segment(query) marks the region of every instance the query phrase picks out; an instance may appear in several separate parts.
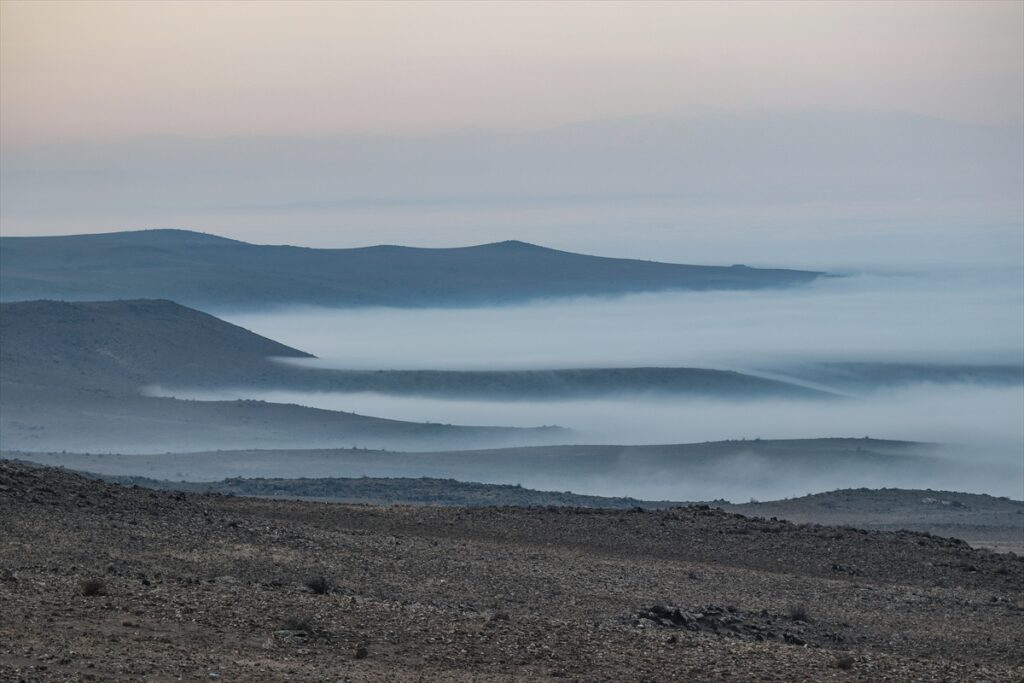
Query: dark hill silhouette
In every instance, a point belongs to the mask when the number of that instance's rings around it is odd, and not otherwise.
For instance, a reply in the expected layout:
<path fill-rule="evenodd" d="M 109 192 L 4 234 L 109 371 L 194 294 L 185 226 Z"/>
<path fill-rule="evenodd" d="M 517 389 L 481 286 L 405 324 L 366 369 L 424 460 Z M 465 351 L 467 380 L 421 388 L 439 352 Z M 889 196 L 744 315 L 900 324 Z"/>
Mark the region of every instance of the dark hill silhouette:
<path fill-rule="evenodd" d="M 455 372 L 425 370 L 399 371 L 348 371 L 301 367 L 273 361 L 271 357 L 302 358 L 311 356 L 209 315 L 164 299 L 100 302 L 31 301 L 0 304 L 0 433 L 5 448 L 126 450 L 172 450 L 230 447 L 318 447 L 353 445 L 393 448 L 465 448 L 561 441 L 568 432 L 551 428 L 532 430 L 425 425 L 255 401 L 184 401 L 143 395 L 148 386 L 169 389 L 225 388 L 245 397 L 245 389 L 286 389 L 304 391 L 374 391 L 393 394 L 536 400 L 621 393 L 660 392 L 743 398 L 766 396 L 819 397 L 827 395 L 781 382 L 726 371 L 690 368 L 579 369 L 532 371 Z"/>
<path fill-rule="evenodd" d="M 267 356 L 309 356 L 211 316 L 168 301 L 136 300 L 128 301 L 73 303 L 40 301 L 0 304 L 0 441 L 4 448 L 80 449 L 161 451 L 246 445 L 354 445 L 396 448 L 433 444 L 444 447 L 558 440 L 565 430 L 471 427 L 403 422 L 332 411 L 254 401 L 188 401 L 142 396 L 141 388 L 156 381 L 203 376 L 239 377 L 275 366 Z"/>
<path fill-rule="evenodd" d="M 338 370 L 303 367 L 270 361 L 270 357 L 287 358 L 311 358 L 310 354 L 280 344 L 215 317 L 166 300 L 131 300 L 106 302 L 17 302 L 0 304 L 0 334 L 4 382 L 22 385 L 99 388 L 135 394 L 154 384 L 166 389 L 215 388 L 355 392 L 366 391 L 408 395 L 461 397 L 481 399 L 557 399 L 628 393 L 679 393 L 736 398 L 775 396 L 820 398 L 828 394 L 790 384 L 729 371 L 694 368 L 611 368 L 520 371 Z"/>
<path fill-rule="evenodd" d="M 146 384 L 166 377 L 231 376 L 248 372 L 266 363 L 267 357 L 312 357 L 306 353 L 273 341 L 209 315 L 166 300 L 131 300 L 100 302 L 74 302 L 39 301 L 0 304 L 0 334 L 4 381 L 56 386 L 101 387 L 136 391 Z"/>
<path fill-rule="evenodd" d="M 257 245 L 184 230 L 149 230 L 93 235 L 0 238 L 0 297 L 7 301 L 47 298 L 71 300 L 162 298 L 205 309 L 243 309 L 302 304 L 343 307 L 380 305 L 405 307 L 478 305 L 565 296 L 604 295 L 673 290 L 753 289 L 802 285 L 823 274 L 796 270 L 687 265 L 588 256 L 512 241 L 458 248 L 433 249 L 385 246 L 350 249 L 317 249 L 288 246 Z"/>

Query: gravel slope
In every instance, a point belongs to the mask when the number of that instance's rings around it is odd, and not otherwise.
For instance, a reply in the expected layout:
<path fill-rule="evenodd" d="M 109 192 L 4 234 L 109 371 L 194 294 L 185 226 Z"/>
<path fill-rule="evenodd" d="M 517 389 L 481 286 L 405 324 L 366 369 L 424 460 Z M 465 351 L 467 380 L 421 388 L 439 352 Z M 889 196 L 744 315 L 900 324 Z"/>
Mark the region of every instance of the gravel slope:
<path fill-rule="evenodd" d="M 1018 680 L 1024 675 L 1018 652 L 1024 625 L 1024 560 L 971 548 L 961 542 L 915 533 L 870 532 L 751 519 L 713 509 L 679 508 L 656 513 L 566 509 L 377 507 L 274 501 L 123 488 L 55 470 L 3 462 L 0 471 L 0 680 L 14 680 L 481 681 L 569 680 L 588 681 L 743 680 L 747 681 Z M 101 595 L 83 596 L 83 581 L 101 579 Z M 304 584 L 322 574 L 329 590 L 319 595 Z M 649 618 L 667 608 L 680 607 L 680 620 Z M 792 617 L 797 604 L 808 614 Z"/>

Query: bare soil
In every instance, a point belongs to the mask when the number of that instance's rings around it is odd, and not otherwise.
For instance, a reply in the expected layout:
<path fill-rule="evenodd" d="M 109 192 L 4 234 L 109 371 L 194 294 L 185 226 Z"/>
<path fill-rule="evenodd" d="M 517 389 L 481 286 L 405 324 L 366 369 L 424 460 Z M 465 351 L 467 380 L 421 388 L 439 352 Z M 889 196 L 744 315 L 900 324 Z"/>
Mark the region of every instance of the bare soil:
<path fill-rule="evenodd" d="M 1024 678 L 1019 648 L 1024 632 L 1024 559 L 974 548 L 960 541 L 912 532 L 868 531 L 749 518 L 705 506 L 636 512 L 558 508 L 383 507 L 244 498 L 120 487 L 58 470 L 0 461 L 0 680 L 453 681 L 670 681 L 1010 681 Z"/>

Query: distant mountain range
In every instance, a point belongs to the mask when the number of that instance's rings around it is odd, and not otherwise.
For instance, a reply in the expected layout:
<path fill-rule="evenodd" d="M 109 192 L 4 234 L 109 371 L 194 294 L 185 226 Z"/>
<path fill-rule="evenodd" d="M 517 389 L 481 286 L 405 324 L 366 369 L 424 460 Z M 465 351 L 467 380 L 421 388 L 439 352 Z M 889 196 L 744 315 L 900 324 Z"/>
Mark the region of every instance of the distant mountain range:
<path fill-rule="evenodd" d="M 652 212 L 659 227 L 688 222 L 680 212 L 698 212 L 711 205 L 743 207 L 745 220 L 761 221 L 784 204 L 800 210 L 785 213 L 784 226 L 806 214 L 805 227 L 821 222 L 830 203 L 844 207 L 832 217 L 850 221 L 850 212 L 875 207 L 872 215 L 891 223 L 896 215 L 932 216 L 940 221 L 951 212 L 1017 224 L 1024 185 L 1024 143 L 1020 126 L 967 125 L 898 112 L 838 111 L 711 111 L 679 115 L 626 117 L 518 131 L 471 128 L 429 135 L 226 136 L 222 137 L 154 136 L 100 143 L 6 145 L 0 158 L 5 223 L 13 230 L 43 224 L 63 233 L 112 225 L 218 225 L 279 230 L 291 225 L 345 226 L 361 238 L 382 227 L 390 234 L 415 234 L 414 229 L 488 235 L 480 241 L 497 240 L 496 225 L 516 225 L 515 216 L 530 216 L 519 224 L 530 235 L 542 234 L 536 226 L 559 214 L 559 234 L 575 233 L 583 239 L 597 224 L 601 230 L 631 230 L 649 242 Z M 720 222 L 704 228 L 733 227 Z"/>
<path fill-rule="evenodd" d="M 481 305 L 557 297 L 618 294 L 675 290 L 742 290 L 802 285 L 824 275 L 817 271 L 688 265 L 588 256 L 512 241 L 463 248 L 435 249 L 383 246 L 352 249 L 324 249 L 257 245 L 185 230 L 152 230 L 52 237 L 0 237 L 0 296 L 5 302 L 38 299 L 85 300 L 152 298 L 169 299 L 206 310 L 247 310 L 294 305 L 312 305 L 338 307 L 379 306 L 413 307 Z"/>

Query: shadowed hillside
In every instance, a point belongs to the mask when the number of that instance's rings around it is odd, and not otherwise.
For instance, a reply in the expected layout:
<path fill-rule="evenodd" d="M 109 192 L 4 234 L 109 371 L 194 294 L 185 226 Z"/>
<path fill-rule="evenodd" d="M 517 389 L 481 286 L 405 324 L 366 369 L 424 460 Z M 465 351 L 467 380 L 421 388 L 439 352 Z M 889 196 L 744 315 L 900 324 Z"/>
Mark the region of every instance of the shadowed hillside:
<path fill-rule="evenodd" d="M 331 370 L 274 362 L 271 357 L 301 359 L 311 356 L 208 315 L 163 299 L 102 302 L 17 302 L 0 304 L 0 430 L 5 448 L 47 450 L 181 451 L 220 448 L 348 447 L 399 448 L 412 450 L 487 447 L 564 442 L 565 429 L 468 428 L 377 419 L 348 413 L 248 400 L 188 401 L 142 395 L 147 387 L 226 389 L 232 399 L 245 396 L 247 388 L 345 392 L 372 391 L 398 394 L 532 399 L 651 392 L 666 392 L 747 398 L 769 395 L 812 398 L 826 395 L 791 385 L 732 372 L 687 368 L 647 368 L 497 372 L 396 371 L 376 372 Z"/>
<path fill-rule="evenodd" d="M 322 249 L 258 245 L 182 230 L 146 231 L 53 237 L 0 237 L 0 290 L 5 301 L 51 298 L 75 300 L 135 298 L 163 298 L 207 309 L 256 309 L 283 305 L 358 306 L 451 306 L 520 301 L 539 298 L 675 290 L 746 289 L 793 286 L 811 281 L 822 274 L 808 271 L 684 265 L 587 256 L 511 241 L 463 248 L 431 249 L 385 246 L 354 249 Z"/>
<path fill-rule="evenodd" d="M 660 392 L 743 398 L 769 396 L 820 398 L 828 394 L 781 382 L 728 371 L 693 368 L 613 368 L 524 371 L 443 371 L 419 370 L 357 371 L 312 368 L 273 362 L 269 358 L 311 358 L 310 354 L 283 345 L 199 311 L 163 299 L 101 302 L 73 302 L 36 301 L 0 304 L 0 332 L 3 381 L 24 386 L 100 387 L 136 391 L 150 385 L 173 388 L 285 389 L 311 391 L 362 392 L 500 399 L 557 399 L 584 396 Z"/>
<path fill-rule="evenodd" d="M 132 300 L 128 301 L 80 302 L 35 301 L 0 305 L 0 338 L 4 343 L 0 356 L 4 383 L 50 386 L 98 387 L 134 390 L 159 378 L 224 377 L 240 376 L 266 364 L 268 357 L 312 357 L 306 353 L 275 342 L 207 314 L 164 300 Z"/>
<path fill-rule="evenodd" d="M 558 439 L 563 430 L 550 428 L 531 430 L 412 423 L 310 408 L 253 401 L 189 401 L 141 396 L 143 386 L 167 378 L 242 377 L 278 367 L 267 359 L 268 355 L 302 357 L 309 355 L 264 338 L 213 317 L 167 301 L 143 300 L 72 304 L 46 301 L 3 304 L 0 308 L 0 435 L 5 448 L 135 451 L 193 450 L 197 448 L 315 446 L 423 447 L 429 443 L 441 448 L 545 442 Z"/>

